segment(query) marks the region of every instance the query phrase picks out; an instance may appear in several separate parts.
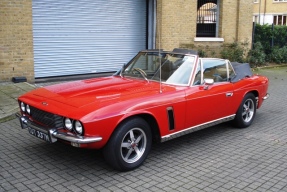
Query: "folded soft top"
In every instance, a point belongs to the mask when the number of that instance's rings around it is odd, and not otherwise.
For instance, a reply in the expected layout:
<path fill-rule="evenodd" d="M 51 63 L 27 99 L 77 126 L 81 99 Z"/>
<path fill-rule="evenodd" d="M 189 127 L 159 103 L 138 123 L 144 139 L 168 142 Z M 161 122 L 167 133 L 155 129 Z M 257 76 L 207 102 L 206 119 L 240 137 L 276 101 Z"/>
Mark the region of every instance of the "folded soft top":
<path fill-rule="evenodd" d="M 253 75 L 250 67 L 249 63 L 245 63 L 231 62 L 232 65 L 235 71 L 236 75 L 232 77 L 231 78 L 231 82 L 236 82 L 246 77 L 251 77 Z"/>

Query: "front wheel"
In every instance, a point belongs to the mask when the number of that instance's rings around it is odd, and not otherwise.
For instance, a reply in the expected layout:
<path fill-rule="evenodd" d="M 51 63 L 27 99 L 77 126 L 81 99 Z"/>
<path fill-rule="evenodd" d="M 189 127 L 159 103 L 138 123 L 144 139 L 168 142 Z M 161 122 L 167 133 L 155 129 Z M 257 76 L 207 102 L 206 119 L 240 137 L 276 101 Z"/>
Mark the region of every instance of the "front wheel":
<path fill-rule="evenodd" d="M 245 95 L 240 106 L 237 111 L 234 121 L 235 126 L 239 127 L 240 128 L 245 128 L 251 125 L 254 119 L 256 112 L 256 101 L 255 96 L 251 93 L 249 93 Z"/>
<path fill-rule="evenodd" d="M 148 155 L 151 147 L 152 139 L 151 131 L 149 126 L 146 121 L 141 118 L 137 117 L 128 120 L 122 123 L 115 131 L 111 137 L 109 141 L 103 150 L 106 161 L 113 167 L 118 170 L 122 171 L 126 171 L 131 170 L 140 166 L 144 161 Z"/>

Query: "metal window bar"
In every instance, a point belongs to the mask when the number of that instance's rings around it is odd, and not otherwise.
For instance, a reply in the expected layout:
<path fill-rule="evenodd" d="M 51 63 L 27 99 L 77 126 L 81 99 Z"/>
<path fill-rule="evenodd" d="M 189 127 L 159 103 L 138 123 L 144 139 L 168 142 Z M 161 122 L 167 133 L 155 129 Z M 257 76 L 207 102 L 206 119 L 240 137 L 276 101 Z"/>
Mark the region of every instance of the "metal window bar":
<path fill-rule="evenodd" d="M 199 37 L 215 37 L 216 35 L 217 14 L 217 0 L 198 0 L 197 21 L 197 27 L 196 36 Z"/>

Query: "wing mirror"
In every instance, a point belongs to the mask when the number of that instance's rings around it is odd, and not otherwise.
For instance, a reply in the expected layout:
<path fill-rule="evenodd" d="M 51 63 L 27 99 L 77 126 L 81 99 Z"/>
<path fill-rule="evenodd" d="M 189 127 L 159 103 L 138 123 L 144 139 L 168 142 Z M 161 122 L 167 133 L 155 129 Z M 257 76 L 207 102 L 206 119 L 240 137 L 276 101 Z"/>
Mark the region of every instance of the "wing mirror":
<path fill-rule="evenodd" d="M 214 84 L 214 79 L 204 79 L 204 88 L 202 89 L 207 90 L 208 90 L 209 86 Z"/>
<path fill-rule="evenodd" d="M 207 85 L 213 85 L 214 83 L 214 79 L 204 79 L 204 84 Z"/>

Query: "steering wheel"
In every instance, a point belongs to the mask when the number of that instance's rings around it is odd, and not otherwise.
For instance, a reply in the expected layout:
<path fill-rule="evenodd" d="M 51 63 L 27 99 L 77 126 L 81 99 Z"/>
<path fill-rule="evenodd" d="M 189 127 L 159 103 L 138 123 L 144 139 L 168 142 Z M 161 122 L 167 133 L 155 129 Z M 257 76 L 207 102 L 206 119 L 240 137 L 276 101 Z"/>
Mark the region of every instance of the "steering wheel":
<path fill-rule="evenodd" d="M 135 71 L 139 72 L 145 79 L 147 76 L 147 74 L 145 73 L 146 72 L 139 68 L 133 68 L 132 71 Z"/>

